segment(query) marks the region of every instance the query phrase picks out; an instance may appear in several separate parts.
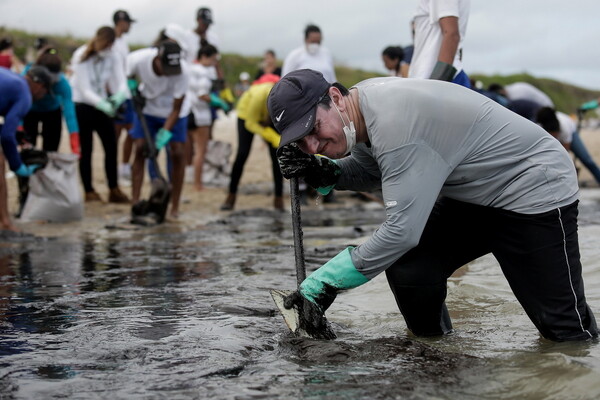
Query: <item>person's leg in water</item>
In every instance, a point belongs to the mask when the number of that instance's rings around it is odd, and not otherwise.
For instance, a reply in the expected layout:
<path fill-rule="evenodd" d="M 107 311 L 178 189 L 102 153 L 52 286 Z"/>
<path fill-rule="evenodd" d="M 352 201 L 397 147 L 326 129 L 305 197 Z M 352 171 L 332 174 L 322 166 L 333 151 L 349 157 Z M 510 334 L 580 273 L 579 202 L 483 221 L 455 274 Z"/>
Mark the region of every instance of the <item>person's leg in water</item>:
<path fill-rule="evenodd" d="M 526 215 L 503 210 L 495 210 L 496 217 L 495 230 L 492 234 L 495 238 L 492 252 L 498 261 L 516 297 L 542 336 L 549 340 L 558 341 L 584 340 L 599 336 L 594 316 L 585 299 L 577 231 L 577 202 L 542 214 Z"/>
<path fill-rule="evenodd" d="M 132 203 L 135 204 L 139 202 L 141 198 L 141 189 L 143 184 L 144 178 L 145 162 L 147 157 L 146 140 L 141 123 L 135 114 L 134 119 L 133 127 L 130 133 L 134 146 L 134 159 L 132 167 Z M 158 131 L 164 124 L 165 119 L 144 115 L 148 128 L 150 136 L 154 139 Z"/>
<path fill-rule="evenodd" d="M 124 204 L 130 202 L 129 198 L 121 191 L 118 185 L 118 176 L 117 172 L 118 154 L 116 136 L 114 132 L 114 123 L 112 119 L 105 115 L 102 119 L 97 119 L 96 124 L 96 130 L 103 146 L 105 155 L 104 158 L 104 165 L 105 173 L 109 190 L 109 202 L 114 203 L 120 203 Z"/>
<path fill-rule="evenodd" d="M 6 161 L 1 149 L 0 150 L 0 230 L 6 230 L 15 232 L 19 231 L 15 225 L 13 224 L 9 214 L 8 205 L 8 193 L 6 180 L 5 176 L 6 170 Z"/>
<path fill-rule="evenodd" d="M 186 117 L 180 118 L 171 130 L 173 135 L 168 145 L 170 148 L 170 156 L 172 163 L 171 183 L 172 187 L 171 208 L 170 217 L 175 219 L 179 217 L 179 208 L 184 179 L 186 161 L 185 160 L 184 151 L 187 129 L 187 115 Z"/>
<path fill-rule="evenodd" d="M 433 336 L 446 334 L 452 332 L 452 324 L 445 302 L 447 290 L 446 281 L 454 271 L 472 260 L 490 252 L 486 237 L 481 234 L 481 225 L 486 223 L 479 218 L 477 207 L 443 198 L 434 206 L 418 245 L 409 251 L 386 270 L 388 282 L 409 330 L 417 336 Z"/>
<path fill-rule="evenodd" d="M 232 210 L 235 205 L 237 190 L 243 171 L 244 166 L 250 153 L 252 142 L 255 135 L 247 130 L 245 127 L 245 121 L 239 118 L 238 119 L 238 147 L 236 157 L 232 169 L 229 187 L 229 192 L 225 201 L 221 206 L 221 210 Z"/>
<path fill-rule="evenodd" d="M 197 126 L 191 133 L 193 137 L 194 155 L 193 159 L 194 173 L 194 187 L 196 191 L 200 191 L 204 189 L 203 184 L 203 167 L 210 134 L 210 126 Z"/>
<path fill-rule="evenodd" d="M 595 179 L 600 186 L 600 169 L 591 156 L 586 147 L 577 130 L 573 135 L 570 149 L 572 151 L 576 158 L 580 160 L 584 165 L 591 173 Z"/>

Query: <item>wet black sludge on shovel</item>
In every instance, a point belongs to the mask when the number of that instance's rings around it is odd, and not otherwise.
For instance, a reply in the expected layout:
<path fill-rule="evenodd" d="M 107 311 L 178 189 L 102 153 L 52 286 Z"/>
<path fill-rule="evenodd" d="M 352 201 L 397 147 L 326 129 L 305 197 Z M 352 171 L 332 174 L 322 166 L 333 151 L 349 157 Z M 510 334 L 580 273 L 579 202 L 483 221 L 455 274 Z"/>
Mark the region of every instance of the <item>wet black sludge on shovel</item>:
<path fill-rule="evenodd" d="M 324 315 L 310 315 L 315 313 L 302 308 L 296 305 L 290 309 L 284 308 L 284 298 L 293 293 L 293 290 L 284 290 L 272 289 L 270 293 L 285 322 L 288 327 L 296 336 L 303 337 L 308 337 L 316 339 L 335 339 L 336 336 Z M 295 262 L 297 282 L 298 287 L 306 277 L 303 242 L 303 236 L 301 224 L 301 207 L 300 202 L 298 178 L 294 177 L 290 179 L 290 192 L 292 216 L 292 221 L 295 255 Z"/>

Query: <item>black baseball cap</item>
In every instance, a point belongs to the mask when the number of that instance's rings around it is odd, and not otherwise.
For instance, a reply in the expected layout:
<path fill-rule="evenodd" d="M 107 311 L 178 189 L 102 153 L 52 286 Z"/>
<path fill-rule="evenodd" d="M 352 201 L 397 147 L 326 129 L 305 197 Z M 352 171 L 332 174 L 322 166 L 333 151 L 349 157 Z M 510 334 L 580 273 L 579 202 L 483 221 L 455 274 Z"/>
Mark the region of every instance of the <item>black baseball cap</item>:
<path fill-rule="evenodd" d="M 267 103 L 270 116 L 276 129 L 281 135 L 279 148 L 296 141 L 309 134 L 315 125 L 317 104 L 327 93 L 331 85 L 326 81 L 320 72 L 308 69 L 300 69 L 287 74 L 278 82 L 273 87 L 268 97 Z"/>
<path fill-rule="evenodd" d="M 207 24 L 212 24 L 213 22 L 212 16 L 212 12 L 209 8 L 203 7 L 198 9 L 197 14 L 197 20 L 201 20 Z"/>
<path fill-rule="evenodd" d="M 115 24 L 119 21 L 123 20 L 132 23 L 137 21 L 133 19 L 132 19 L 128 13 L 127 11 L 122 10 L 118 10 L 114 13 L 113 17 L 113 21 Z"/>
<path fill-rule="evenodd" d="M 46 89 L 50 90 L 53 83 L 55 83 L 55 78 L 48 69 L 44 66 L 35 64 L 37 65 L 32 65 L 29 69 L 26 74 L 32 81 L 42 84 Z"/>
<path fill-rule="evenodd" d="M 170 40 L 165 40 L 159 44 L 158 51 L 158 55 L 160 59 L 162 68 L 164 75 L 168 76 L 181 74 L 181 48 L 178 43 Z"/>

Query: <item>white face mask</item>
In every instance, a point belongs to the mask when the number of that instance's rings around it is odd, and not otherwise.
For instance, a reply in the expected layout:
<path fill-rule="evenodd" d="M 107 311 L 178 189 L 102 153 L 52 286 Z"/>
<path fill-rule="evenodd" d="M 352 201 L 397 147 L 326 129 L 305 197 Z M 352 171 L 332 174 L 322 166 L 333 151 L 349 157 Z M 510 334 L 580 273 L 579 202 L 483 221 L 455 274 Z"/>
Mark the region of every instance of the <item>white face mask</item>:
<path fill-rule="evenodd" d="M 319 43 L 310 43 L 306 45 L 307 49 L 307 52 L 312 55 L 316 54 L 319 51 L 320 45 Z"/>
<path fill-rule="evenodd" d="M 103 58 L 105 58 L 109 56 L 111 52 L 111 49 L 109 48 L 102 50 L 98 52 L 97 53 L 98 57 Z"/>
<path fill-rule="evenodd" d="M 347 144 L 346 154 L 350 153 L 350 152 L 356 143 L 356 130 L 353 121 L 348 120 L 349 124 L 347 125 L 343 118 L 341 113 L 333 101 L 332 103 L 339 115 L 343 125 L 343 131 L 345 135 Z"/>

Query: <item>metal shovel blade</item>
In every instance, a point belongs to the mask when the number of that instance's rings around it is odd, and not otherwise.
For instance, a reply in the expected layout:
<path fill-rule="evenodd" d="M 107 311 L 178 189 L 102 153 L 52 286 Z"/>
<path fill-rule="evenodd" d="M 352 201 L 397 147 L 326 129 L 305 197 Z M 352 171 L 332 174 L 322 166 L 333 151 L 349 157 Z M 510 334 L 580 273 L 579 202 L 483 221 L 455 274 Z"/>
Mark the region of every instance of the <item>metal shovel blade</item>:
<path fill-rule="evenodd" d="M 319 329 L 309 329 L 310 333 L 305 329 L 307 322 L 302 320 L 302 319 L 297 308 L 287 309 L 284 306 L 284 298 L 293 293 L 291 290 L 283 290 L 273 289 L 269 291 L 276 305 L 284 319 L 284 321 L 292 333 L 296 336 L 317 339 L 335 339 L 336 336 L 329 323 L 324 316 L 322 317 L 325 321 L 324 326 Z"/>

